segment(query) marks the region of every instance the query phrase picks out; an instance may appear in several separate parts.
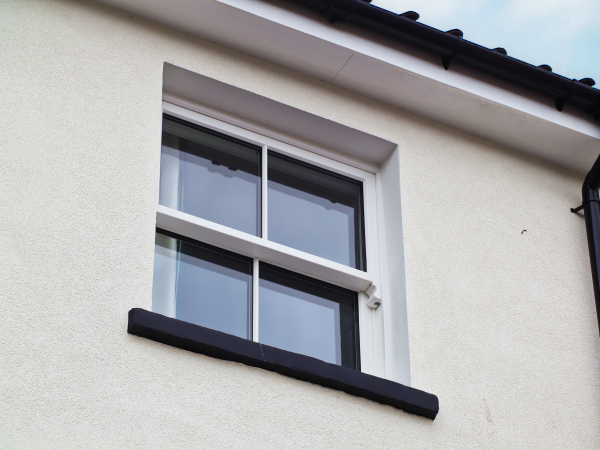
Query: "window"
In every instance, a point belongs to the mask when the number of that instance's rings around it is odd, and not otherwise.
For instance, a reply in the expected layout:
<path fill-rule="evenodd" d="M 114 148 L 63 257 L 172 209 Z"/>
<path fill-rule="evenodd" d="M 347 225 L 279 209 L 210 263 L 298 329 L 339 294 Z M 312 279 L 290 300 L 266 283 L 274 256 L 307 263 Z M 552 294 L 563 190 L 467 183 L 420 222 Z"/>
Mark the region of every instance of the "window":
<path fill-rule="evenodd" d="M 268 215 L 269 239 L 276 242 L 355 268 L 366 270 L 364 251 L 362 188 L 361 182 L 334 174 L 269 151 L 268 156 L 268 192 L 269 206 Z"/>
<path fill-rule="evenodd" d="M 373 311 L 379 304 L 375 288 L 379 281 L 376 223 L 375 175 L 321 154 L 317 154 L 165 102 L 163 122 L 152 307 L 154 312 L 349 368 L 375 374 L 383 363 L 375 346 L 381 331 L 373 318 Z"/>

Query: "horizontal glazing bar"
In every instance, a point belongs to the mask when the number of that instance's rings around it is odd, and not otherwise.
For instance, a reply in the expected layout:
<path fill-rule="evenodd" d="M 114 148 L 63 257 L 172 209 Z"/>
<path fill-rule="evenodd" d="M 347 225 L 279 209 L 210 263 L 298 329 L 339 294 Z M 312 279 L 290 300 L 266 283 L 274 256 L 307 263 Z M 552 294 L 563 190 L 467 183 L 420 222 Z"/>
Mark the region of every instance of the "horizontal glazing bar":
<path fill-rule="evenodd" d="M 159 205 L 157 213 L 157 221 L 156 226 L 193 239 L 223 248 L 282 267 L 340 286 L 356 291 L 366 291 L 373 281 L 368 273 L 276 243 L 178 211 L 174 209 Z"/>

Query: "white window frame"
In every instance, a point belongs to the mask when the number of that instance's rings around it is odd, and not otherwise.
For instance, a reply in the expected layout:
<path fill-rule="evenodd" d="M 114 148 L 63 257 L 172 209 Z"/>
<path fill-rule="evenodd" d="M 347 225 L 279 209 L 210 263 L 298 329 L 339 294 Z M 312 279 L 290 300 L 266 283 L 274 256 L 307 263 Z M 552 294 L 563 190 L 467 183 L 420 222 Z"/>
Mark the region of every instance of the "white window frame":
<path fill-rule="evenodd" d="M 381 308 L 376 308 L 382 300 L 381 295 L 382 277 L 380 271 L 380 242 L 378 235 L 377 173 L 339 161 L 325 149 L 319 149 L 319 154 L 291 145 L 269 136 L 241 127 L 239 119 L 235 120 L 236 126 L 224 120 L 222 114 L 218 119 L 164 100 L 161 107 L 163 113 L 247 142 L 262 147 L 261 189 L 262 237 L 252 235 L 159 204 L 157 195 L 156 227 L 249 257 L 253 259 L 253 340 L 258 342 L 258 271 L 259 260 L 276 266 L 358 292 L 358 303 L 361 371 L 370 374 L 385 377 L 385 353 L 383 347 L 383 320 Z M 366 272 L 268 240 L 267 153 L 270 150 L 363 182 L 365 239 L 367 268 Z"/>

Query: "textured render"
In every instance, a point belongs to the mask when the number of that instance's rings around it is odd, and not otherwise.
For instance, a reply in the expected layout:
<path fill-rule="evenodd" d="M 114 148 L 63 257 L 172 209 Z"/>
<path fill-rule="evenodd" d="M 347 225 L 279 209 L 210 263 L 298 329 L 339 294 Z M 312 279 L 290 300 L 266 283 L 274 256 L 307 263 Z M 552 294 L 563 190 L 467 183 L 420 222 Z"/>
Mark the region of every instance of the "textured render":
<path fill-rule="evenodd" d="M 147 22 L 93 2 L 4 0 L 0 5 L 0 245 L 0 321 L 0 449 L 129 448 L 232 448 L 593 449 L 600 448 L 600 351 L 583 220 L 568 210 L 579 201 L 581 176 L 522 155 L 498 145 L 225 48 Z M 164 60 L 398 143 L 402 201 L 404 248 L 412 386 L 439 395 L 441 408 L 435 423 L 367 400 L 258 369 L 182 351 L 126 334 L 127 311 L 133 307 L 150 308 L 159 142 L 162 70 Z M 398 244 L 391 254 L 390 280 L 394 279 L 402 249 Z M 394 219 L 386 217 L 386 233 L 394 236 Z"/>

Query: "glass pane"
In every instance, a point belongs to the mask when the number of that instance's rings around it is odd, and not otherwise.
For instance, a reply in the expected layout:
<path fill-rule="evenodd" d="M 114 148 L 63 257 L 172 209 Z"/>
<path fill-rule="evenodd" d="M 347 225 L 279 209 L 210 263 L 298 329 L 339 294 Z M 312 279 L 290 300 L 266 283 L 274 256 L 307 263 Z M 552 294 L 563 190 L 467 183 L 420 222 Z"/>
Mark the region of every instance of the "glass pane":
<path fill-rule="evenodd" d="M 280 155 L 269 152 L 268 158 L 268 239 L 354 268 L 366 270 L 364 250 L 362 183 Z"/>
<path fill-rule="evenodd" d="M 193 244 L 176 238 L 167 232 L 157 231 L 155 243 L 155 260 L 152 310 L 156 312 L 182 320 L 244 338 L 250 338 L 251 332 L 252 260 L 202 244 Z"/>
<path fill-rule="evenodd" d="M 159 204 L 254 235 L 260 235 L 260 198 L 261 194 L 260 169 L 261 148 L 168 116 L 164 116 L 162 142 Z"/>
<path fill-rule="evenodd" d="M 358 370 L 358 354 L 357 294 L 353 292 L 311 279 L 262 263 L 259 270 L 259 342 L 271 346 L 317 358 L 327 362 Z"/>

